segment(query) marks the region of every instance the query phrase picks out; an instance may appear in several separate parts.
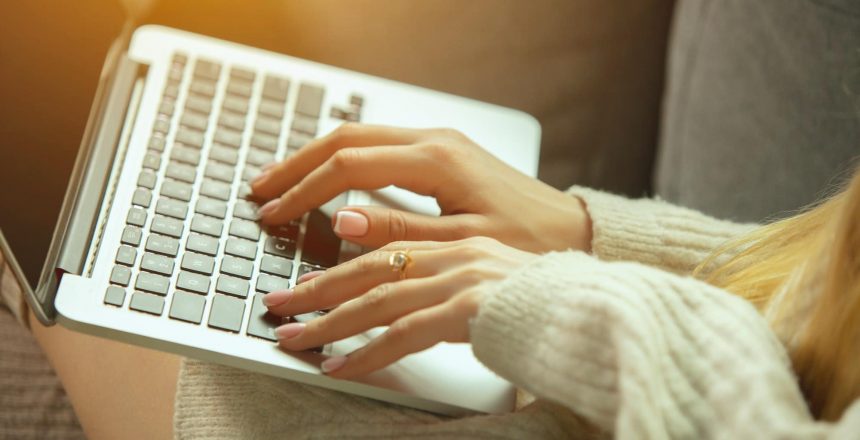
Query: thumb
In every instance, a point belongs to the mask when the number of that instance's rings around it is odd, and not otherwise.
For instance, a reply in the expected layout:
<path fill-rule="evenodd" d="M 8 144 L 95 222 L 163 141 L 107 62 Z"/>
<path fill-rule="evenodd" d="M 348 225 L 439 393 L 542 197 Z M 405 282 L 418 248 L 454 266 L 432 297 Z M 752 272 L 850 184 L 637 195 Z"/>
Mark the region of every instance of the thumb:
<path fill-rule="evenodd" d="M 375 206 L 349 207 L 339 210 L 332 219 L 334 232 L 342 239 L 367 247 L 377 248 L 394 241 L 449 241 L 461 239 L 478 233 L 478 228 L 474 226 L 481 217 L 475 214 L 463 214 L 435 217 Z"/>

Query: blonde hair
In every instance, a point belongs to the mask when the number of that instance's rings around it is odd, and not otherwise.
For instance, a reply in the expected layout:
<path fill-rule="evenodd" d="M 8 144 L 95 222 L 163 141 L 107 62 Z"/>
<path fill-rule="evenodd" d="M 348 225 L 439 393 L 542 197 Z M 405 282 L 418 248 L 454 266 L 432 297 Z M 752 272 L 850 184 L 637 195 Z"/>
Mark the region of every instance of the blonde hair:
<path fill-rule="evenodd" d="M 802 214 L 761 227 L 747 236 L 721 247 L 698 266 L 693 275 L 749 300 L 768 317 L 777 332 L 787 343 L 791 361 L 810 409 L 815 416 L 827 420 L 836 420 L 860 393 L 860 368 L 856 365 L 860 359 L 860 167 L 843 190 Z M 734 254 L 727 262 L 719 265 L 720 257 Z"/>

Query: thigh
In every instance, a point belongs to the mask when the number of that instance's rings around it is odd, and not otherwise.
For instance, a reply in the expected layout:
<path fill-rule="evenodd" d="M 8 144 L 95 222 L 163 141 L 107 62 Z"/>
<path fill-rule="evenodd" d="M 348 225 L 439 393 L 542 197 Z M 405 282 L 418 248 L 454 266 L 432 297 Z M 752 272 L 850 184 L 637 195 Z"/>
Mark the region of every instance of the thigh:
<path fill-rule="evenodd" d="M 172 425 L 176 384 L 180 362 L 177 356 L 78 333 L 73 332 L 59 326 L 43 327 L 31 314 L 30 321 L 33 333 L 52 364 L 64 386 L 87 437 L 91 439 L 118 438 L 164 439 L 172 437 Z"/>

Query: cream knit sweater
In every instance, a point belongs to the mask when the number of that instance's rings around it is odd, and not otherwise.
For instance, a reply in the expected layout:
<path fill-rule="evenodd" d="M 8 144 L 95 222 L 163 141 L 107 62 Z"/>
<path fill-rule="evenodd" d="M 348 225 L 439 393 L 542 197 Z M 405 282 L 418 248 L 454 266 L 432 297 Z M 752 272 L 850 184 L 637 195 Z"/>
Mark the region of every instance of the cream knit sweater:
<path fill-rule="evenodd" d="M 750 227 L 717 220 L 654 200 L 630 200 L 582 188 L 573 188 L 571 192 L 585 200 L 594 225 L 593 257 L 579 252 L 548 253 L 510 276 L 487 296 L 472 327 L 472 346 L 477 357 L 490 368 L 539 399 L 512 414 L 451 419 L 327 390 L 191 360 L 184 361 L 176 399 L 175 431 L 177 438 L 405 438 L 409 437 L 574 438 L 759 438 L 837 439 L 860 438 L 860 400 L 847 410 L 838 425 L 812 421 L 789 365 L 785 350 L 753 307 L 735 296 L 685 276 L 715 247 Z"/>

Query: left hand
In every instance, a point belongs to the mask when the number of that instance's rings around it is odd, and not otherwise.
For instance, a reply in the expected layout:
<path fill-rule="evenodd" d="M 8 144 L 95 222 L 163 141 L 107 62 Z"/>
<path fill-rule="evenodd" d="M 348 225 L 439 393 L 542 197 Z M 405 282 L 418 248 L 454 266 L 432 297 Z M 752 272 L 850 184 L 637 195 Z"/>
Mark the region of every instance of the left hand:
<path fill-rule="evenodd" d="M 289 350 L 303 350 L 340 340 L 379 326 L 390 326 L 384 333 L 363 347 L 344 357 L 333 357 L 322 363 L 322 370 L 333 377 L 344 378 L 361 376 L 386 366 L 409 354 L 429 348 L 440 342 L 469 342 L 469 320 L 476 316 L 483 296 L 488 288 L 537 256 L 505 245 L 493 239 L 481 237 L 449 242 L 394 242 L 382 248 L 325 271 L 305 274 L 293 290 L 269 293 L 263 300 L 271 312 L 280 316 L 289 316 L 335 307 L 332 311 L 305 324 L 297 323 L 286 324 L 276 329 L 280 346 Z M 407 251 L 411 260 L 401 281 L 399 271 L 393 271 L 388 258 L 397 251 Z"/>

